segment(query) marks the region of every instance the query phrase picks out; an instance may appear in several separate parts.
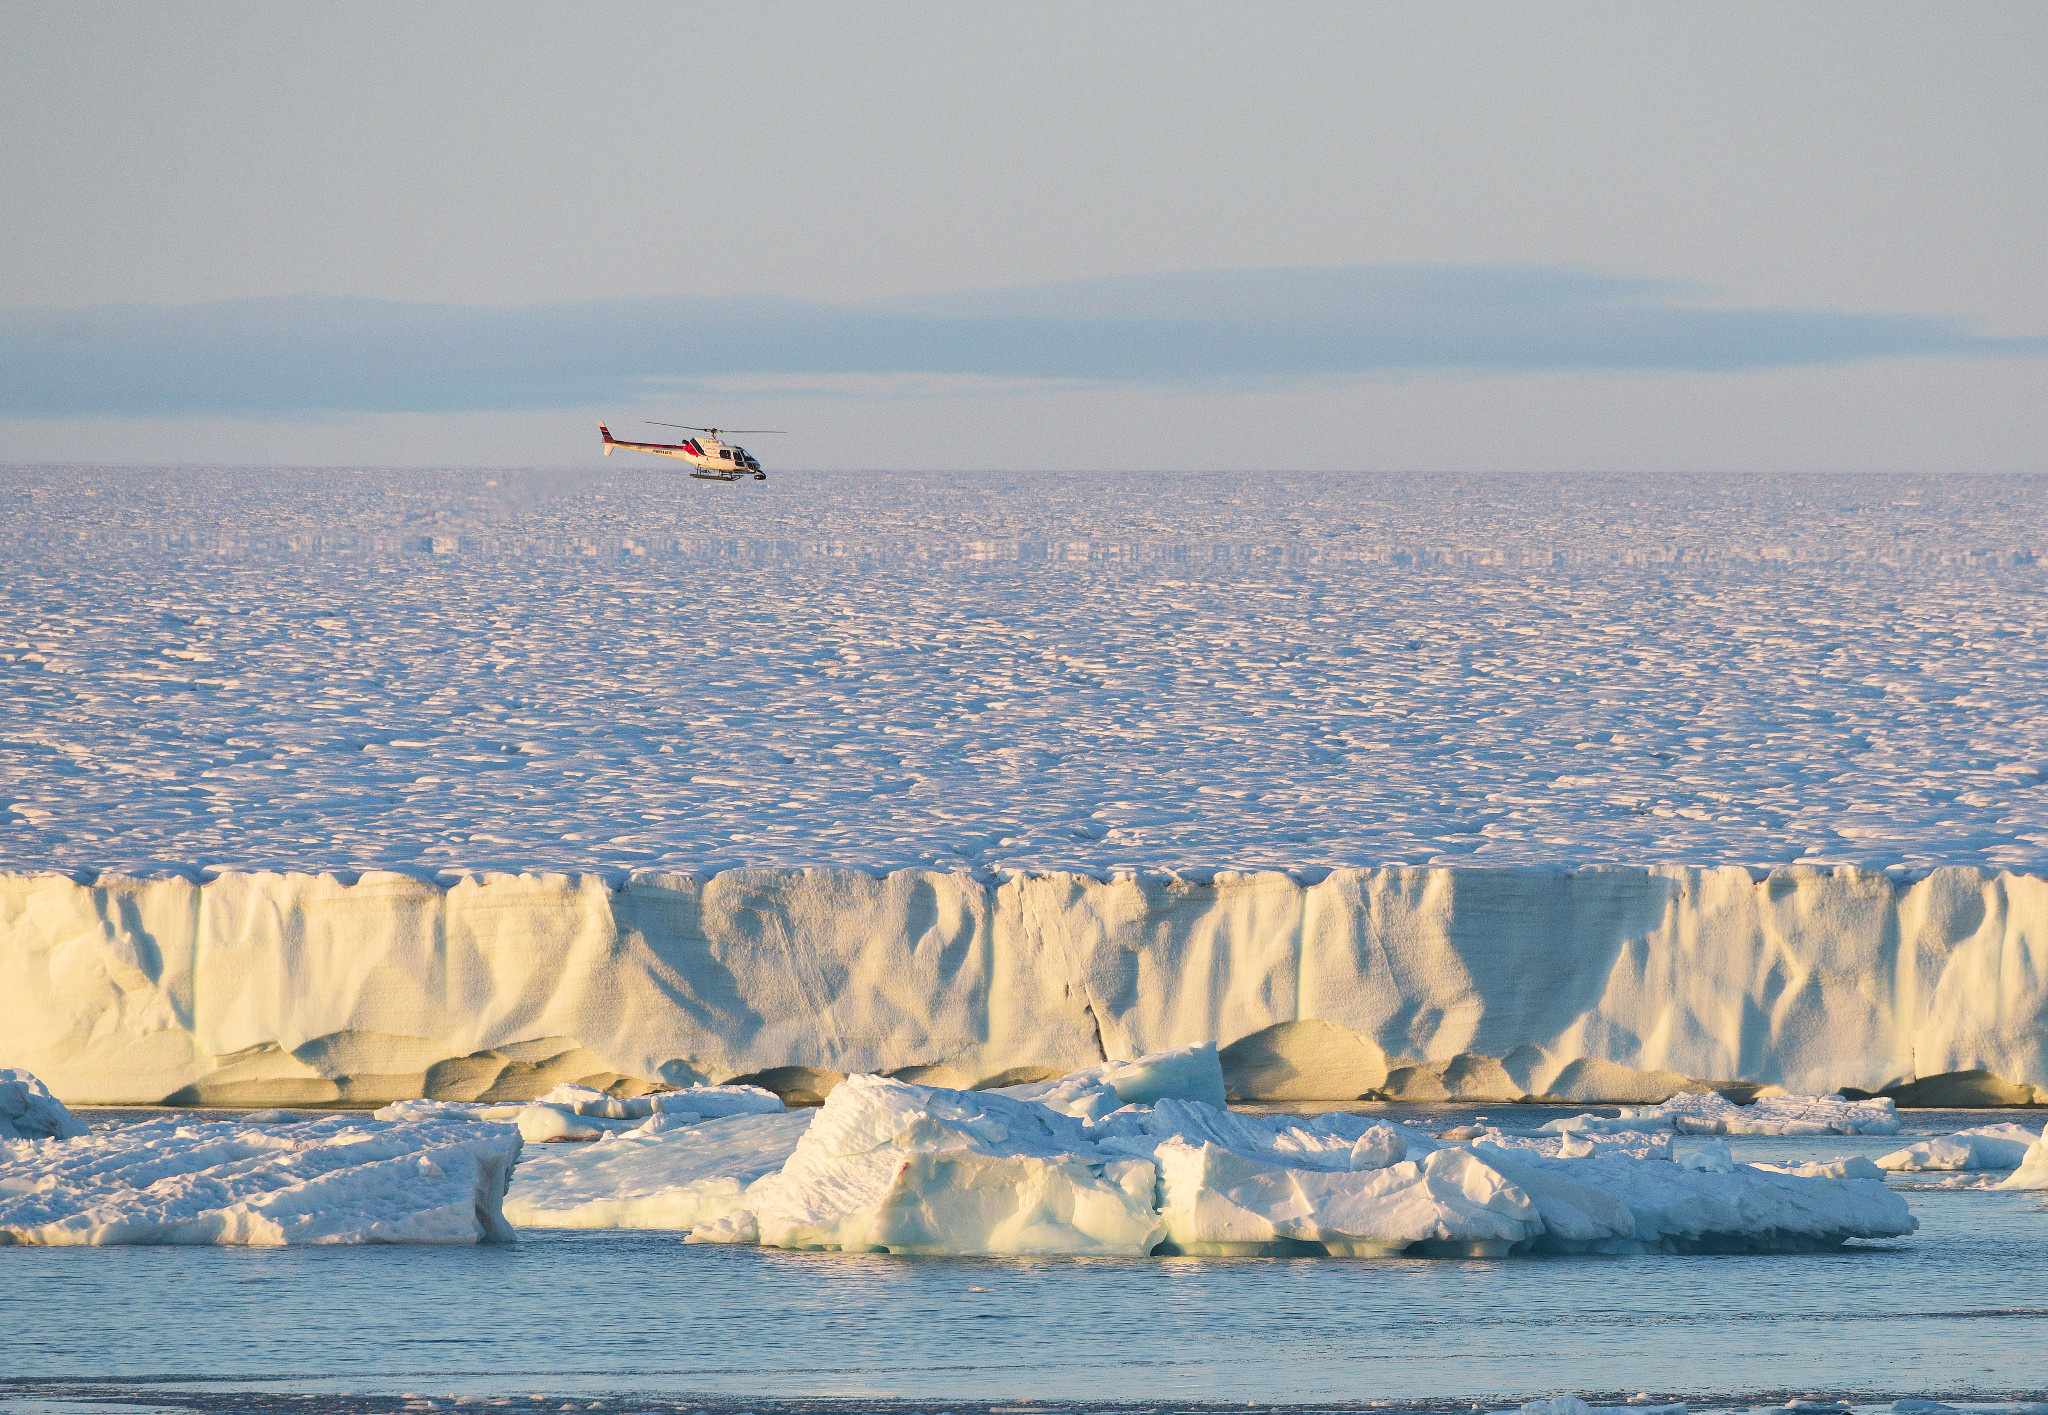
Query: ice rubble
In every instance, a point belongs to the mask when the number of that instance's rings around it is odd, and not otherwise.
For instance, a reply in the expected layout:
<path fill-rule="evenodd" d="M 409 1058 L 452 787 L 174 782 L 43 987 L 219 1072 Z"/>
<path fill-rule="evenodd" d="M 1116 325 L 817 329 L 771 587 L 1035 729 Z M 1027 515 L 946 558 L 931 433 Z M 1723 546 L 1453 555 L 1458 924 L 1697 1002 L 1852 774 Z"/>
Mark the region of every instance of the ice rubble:
<path fill-rule="evenodd" d="M 1971 1128 L 1948 1136 L 1928 1138 L 1880 1157 L 1874 1162 L 1883 1170 L 1894 1172 L 1960 1171 L 2008 1169 L 2022 1165 L 2030 1149 L 2042 1143 L 2043 1133 L 2011 1122 Z"/>
<path fill-rule="evenodd" d="M 0 1140 L 55 1138 L 67 1139 L 85 1135 L 87 1130 L 34 1074 L 24 1070 L 0 1069 Z"/>
<path fill-rule="evenodd" d="M 522 1144 L 515 1129 L 505 1125 L 423 1120 L 387 1122 L 336 1114 L 311 1121 L 271 1124 L 164 1117 L 65 1138 L 0 1142 L 0 1245 L 470 1243 L 511 1237 L 501 1205 Z"/>
<path fill-rule="evenodd" d="M 1918 1227 L 1901 1198 L 1866 1177 L 1791 1175 L 1733 1163 L 1720 1141 L 1695 1166 L 1669 1162 L 1671 1135 L 1510 1134 L 1489 1129 L 1462 1143 L 1444 1143 L 1407 1127 L 1345 1113 L 1306 1118 L 1237 1114 L 1177 1095 L 1103 1111 L 1098 1090 L 1059 1096 L 1060 1110 L 1033 1096 L 930 1088 L 876 1076 L 854 1076 L 833 1092 L 780 1169 L 748 1184 L 741 1205 L 694 1230 L 690 1241 L 755 1243 L 784 1248 L 963 1254 L 1316 1252 L 1351 1255 L 1800 1249 L 1909 1233 Z M 1211 1051 L 1177 1059 L 1172 1070 L 1189 1085 Z"/>

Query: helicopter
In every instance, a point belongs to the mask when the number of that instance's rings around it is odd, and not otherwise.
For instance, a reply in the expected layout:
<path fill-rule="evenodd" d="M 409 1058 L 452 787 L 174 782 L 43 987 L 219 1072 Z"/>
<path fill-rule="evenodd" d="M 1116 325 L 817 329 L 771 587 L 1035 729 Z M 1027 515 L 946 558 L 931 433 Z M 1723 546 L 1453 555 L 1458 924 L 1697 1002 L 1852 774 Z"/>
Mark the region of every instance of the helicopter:
<path fill-rule="evenodd" d="M 616 447 L 685 460 L 692 466 L 691 477 L 729 483 L 748 477 L 763 482 L 768 477 L 757 460 L 742 447 L 722 442 L 721 435 L 781 435 L 780 430 L 730 430 L 653 422 L 648 424 L 704 434 L 676 444 L 665 444 L 619 440 L 614 438 L 605 424 L 599 423 L 604 455 L 609 456 Z"/>

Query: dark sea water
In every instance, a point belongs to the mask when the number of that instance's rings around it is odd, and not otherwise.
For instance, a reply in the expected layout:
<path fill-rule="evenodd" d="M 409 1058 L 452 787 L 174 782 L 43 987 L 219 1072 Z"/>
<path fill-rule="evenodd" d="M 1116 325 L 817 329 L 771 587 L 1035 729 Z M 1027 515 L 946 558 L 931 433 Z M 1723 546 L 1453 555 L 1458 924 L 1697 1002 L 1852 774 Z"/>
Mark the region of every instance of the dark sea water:
<path fill-rule="evenodd" d="M 1824 1254 L 1345 1261 L 1324 1259 L 940 1260 L 685 1245 L 668 1232 L 530 1231 L 513 1245 L 466 1248 L 116 1248 L 0 1250 L 0 1410 L 157 1409 L 425 1409 L 424 1400 L 511 1398 L 519 1409 L 599 1402 L 605 1410 L 724 1408 L 816 1397 L 958 1403 L 965 1409 L 1012 1401 L 1176 1409 L 1196 1404 L 1508 1406 L 1561 1390 L 1616 1402 L 1639 1392 L 1715 1406 L 1845 1397 L 1862 1407 L 1901 1396 L 2048 1401 L 2048 1195 L 1935 1187 L 1943 1175 L 1899 1177 L 1922 1227 L 1914 1237 Z M 1885 1153 L 1908 1138 L 1735 1139 L 1736 1158 L 1781 1160 Z M 1920 1136 L 2008 1118 L 2039 1126 L 2042 1113 L 1916 1113 L 1907 1128 Z M 1499 1107 L 1442 1107 L 1425 1117 L 1435 1127 Z"/>

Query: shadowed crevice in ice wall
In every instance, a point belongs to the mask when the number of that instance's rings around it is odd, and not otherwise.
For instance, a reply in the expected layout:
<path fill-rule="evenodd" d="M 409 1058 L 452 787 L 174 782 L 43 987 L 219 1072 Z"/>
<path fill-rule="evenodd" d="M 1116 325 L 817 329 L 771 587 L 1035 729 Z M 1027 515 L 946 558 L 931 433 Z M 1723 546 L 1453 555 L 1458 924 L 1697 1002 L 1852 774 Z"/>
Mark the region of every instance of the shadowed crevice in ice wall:
<path fill-rule="evenodd" d="M 596 875 L 490 875 L 441 886 L 402 875 L 224 874 L 207 882 L 0 874 L 0 1064 L 32 1069 L 69 1102 L 368 1103 L 405 1095 L 508 1099 L 570 1079 L 625 1089 L 772 1073 L 811 1093 L 849 1072 L 905 1072 L 964 1087 L 1019 1073 L 1051 1074 L 1203 1040 L 1229 1046 L 1234 1084 L 1245 1099 L 1555 1095 L 1637 1101 L 1688 1082 L 1742 1082 L 1810 1093 L 1980 1071 L 1977 1089 L 2015 1104 L 2048 1084 L 2048 880 L 1954 867 L 1909 884 L 1853 869 L 1599 868 L 1568 873 L 1427 867 L 1336 871 L 1313 885 L 1279 873 L 1113 879 L 1047 873 L 988 884 L 963 873 L 737 869 L 706 878 L 645 872 L 614 888 Z"/>

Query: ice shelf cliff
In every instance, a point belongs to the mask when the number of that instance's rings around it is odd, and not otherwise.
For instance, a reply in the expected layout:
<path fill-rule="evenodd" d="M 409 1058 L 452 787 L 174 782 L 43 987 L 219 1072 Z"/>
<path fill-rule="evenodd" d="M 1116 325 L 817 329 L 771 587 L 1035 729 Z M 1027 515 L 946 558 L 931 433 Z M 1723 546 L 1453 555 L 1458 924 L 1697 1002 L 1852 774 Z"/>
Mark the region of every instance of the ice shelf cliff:
<path fill-rule="evenodd" d="M 568 1080 L 620 1091 L 747 1078 L 799 1101 L 824 1094 L 847 1072 L 883 1072 L 937 1086 L 1014 1085 L 1193 1042 L 1219 1042 L 1233 1093 L 1248 1099 L 1519 1097 L 1645 1102 L 1730 1081 L 1810 1093 L 1891 1088 L 1903 1103 L 2026 1104 L 2048 1099 L 2048 879 L 1952 867 L 1910 883 L 1855 869 L 1591 868 L 1573 872 L 1392 867 L 1334 872 L 1311 883 L 1282 873 L 1108 879 L 1050 873 L 987 883 L 965 873 L 739 869 L 710 876 L 485 875 L 436 884 L 404 875 L 219 874 L 207 880 L 0 874 L 0 1065 L 32 1069 L 65 1101 L 245 1105 L 527 1099 Z"/>

